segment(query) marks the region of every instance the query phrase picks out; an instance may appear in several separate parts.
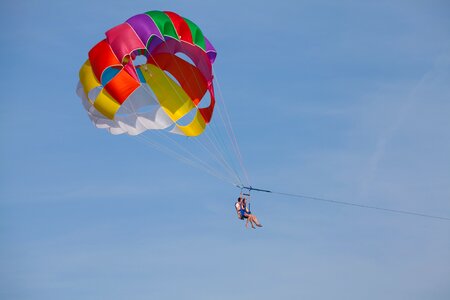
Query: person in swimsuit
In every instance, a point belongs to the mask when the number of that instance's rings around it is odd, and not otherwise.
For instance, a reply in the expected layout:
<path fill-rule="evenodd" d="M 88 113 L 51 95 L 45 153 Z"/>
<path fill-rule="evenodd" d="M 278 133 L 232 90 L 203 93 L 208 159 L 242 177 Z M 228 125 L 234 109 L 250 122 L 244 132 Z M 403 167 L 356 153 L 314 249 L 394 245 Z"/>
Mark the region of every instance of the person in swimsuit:
<path fill-rule="evenodd" d="M 238 214 L 238 217 L 243 220 L 244 218 L 246 221 L 245 227 L 249 227 L 248 226 L 249 221 L 253 229 L 254 228 L 255 228 L 254 224 L 255 225 L 259 227 L 263 227 L 262 226 L 255 215 L 250 212 L 248 205 L 247 207 L 247 202 L 246 198 L 241 195 L 235 204 L 235 207 Z"/>

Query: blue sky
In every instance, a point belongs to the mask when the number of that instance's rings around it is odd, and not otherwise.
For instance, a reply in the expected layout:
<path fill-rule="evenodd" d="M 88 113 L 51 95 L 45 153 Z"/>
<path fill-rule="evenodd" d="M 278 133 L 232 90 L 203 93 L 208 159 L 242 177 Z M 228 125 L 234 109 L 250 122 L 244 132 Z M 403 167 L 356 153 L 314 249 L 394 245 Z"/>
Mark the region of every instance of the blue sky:
<path fill-rule="evenodd" d="M 3 91 L 0 115 L 0 297 L 10 299 L 300 299 L 450 299 L 450 222 L 331 205 L 267 194 L 254 194 L 253 209 L 265 226 L 262 230 L 246 230 L 232 211 L 237 189 L 145 146 L 126 136 L 112 136 L 91 125 L 75 93 L 79 69 L 91 47 L 103 37 L 106 30 L 146 10 L 172 10 L 198 23 L 218 51 L 215 69 L 253 186 L 450 217 L 450 4 L 446 1 L 267 1 L 242 1 L 5 1 L 0 4 L 2 74 L 0 82 Z"/>

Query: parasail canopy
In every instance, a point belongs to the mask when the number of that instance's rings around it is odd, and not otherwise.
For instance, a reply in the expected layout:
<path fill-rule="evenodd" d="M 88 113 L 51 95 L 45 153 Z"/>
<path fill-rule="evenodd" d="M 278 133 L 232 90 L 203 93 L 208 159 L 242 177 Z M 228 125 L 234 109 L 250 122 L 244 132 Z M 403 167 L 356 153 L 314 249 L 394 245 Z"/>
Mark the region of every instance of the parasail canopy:
<path fill-rule="evenodd" d="M 98 128 L 104 128 L 113 134 L 124 134 L 137 135 L 148 130 L 165 130 L 179 135 L 192 136 L 199 136 L 211 121 L 215 105 L 212 65 L 216 57 L 216 51 L 197 25 L 173 12 L 151 11 L 131 17 L 124 23 L 112 28 L 105 33 L 106 38 L 98 43 L 89 51 L 88 58 L 80 70 L 77 92 L 90 118 Z"/>
<path fill-rule="evenodd" d="M 226 108 L 217 78 L 214 78 L 213 65 L 217 54 L 215 49 L 197 25 L 188 19 L 172 12 L 150 11 L 134 16 L 105 32 L 105 38 L 92 47 L 88 54 L 88 58 L 80 68 L 77 92 L 88 115 L 97 128 L 104 128 L 112 134 L 126 134 L 134 136 L 141 142 L 178 160 L 234 185 L 250 185 L 249 179 L 242 181 L 240 171 L 248 178 Z M 182 136 L 195 137 L 187 140 Z M 218 114 L 212 123 L 213 114 Z M 216 85 L 219 98 L 215 93 Z"/>

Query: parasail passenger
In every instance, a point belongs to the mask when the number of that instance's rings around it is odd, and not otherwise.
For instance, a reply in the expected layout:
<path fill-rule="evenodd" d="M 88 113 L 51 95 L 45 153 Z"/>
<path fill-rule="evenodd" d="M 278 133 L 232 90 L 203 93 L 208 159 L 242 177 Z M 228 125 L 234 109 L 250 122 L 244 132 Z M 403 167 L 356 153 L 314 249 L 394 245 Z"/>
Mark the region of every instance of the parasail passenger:
<path fill-rule="evenodd" d="M 249 221 L 253 229 L 254 228 L 255 228 L 254 224 L 255 225 L 259 227 L 262 227 L 256 216 L 252 214 L 247 203 L 247 202 L 246 198 L 241 195 L 242 196 L 238 197 L 237 201 L 235 204 L 235 206 L 238 216 L 241 220 L 246 219 L 246 224 L 244 225 L 248 228 Z"/>

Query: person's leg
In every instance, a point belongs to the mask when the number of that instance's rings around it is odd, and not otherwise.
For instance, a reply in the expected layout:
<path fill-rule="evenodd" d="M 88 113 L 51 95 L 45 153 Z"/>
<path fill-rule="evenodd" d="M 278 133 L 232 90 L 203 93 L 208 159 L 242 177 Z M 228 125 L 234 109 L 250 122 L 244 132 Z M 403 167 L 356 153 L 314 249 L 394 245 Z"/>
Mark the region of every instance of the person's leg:
<path fill-rule="evenodd" d="M 247 219 L 248 223 L 249 221 L 253 229 L 254 227 L 255 229 L 254 224 L 255 223 L 254 220 L 253 215 L 251 214 L 249 214 L 245 213 L 245 215 Z"/>
<path fill-rule="evenodd" d="M 255 215 L 252 215 L 253 219 L 253 221 L 258 227 L 262 227 L 262 226 Z"/>
<path fill-rule="evenodd" d="M 254 224 L 254 220 L 253 215 L 249 215 L 248 219 L 249 219 L 251 226 L 254 230 L 255 227 Z"/>

